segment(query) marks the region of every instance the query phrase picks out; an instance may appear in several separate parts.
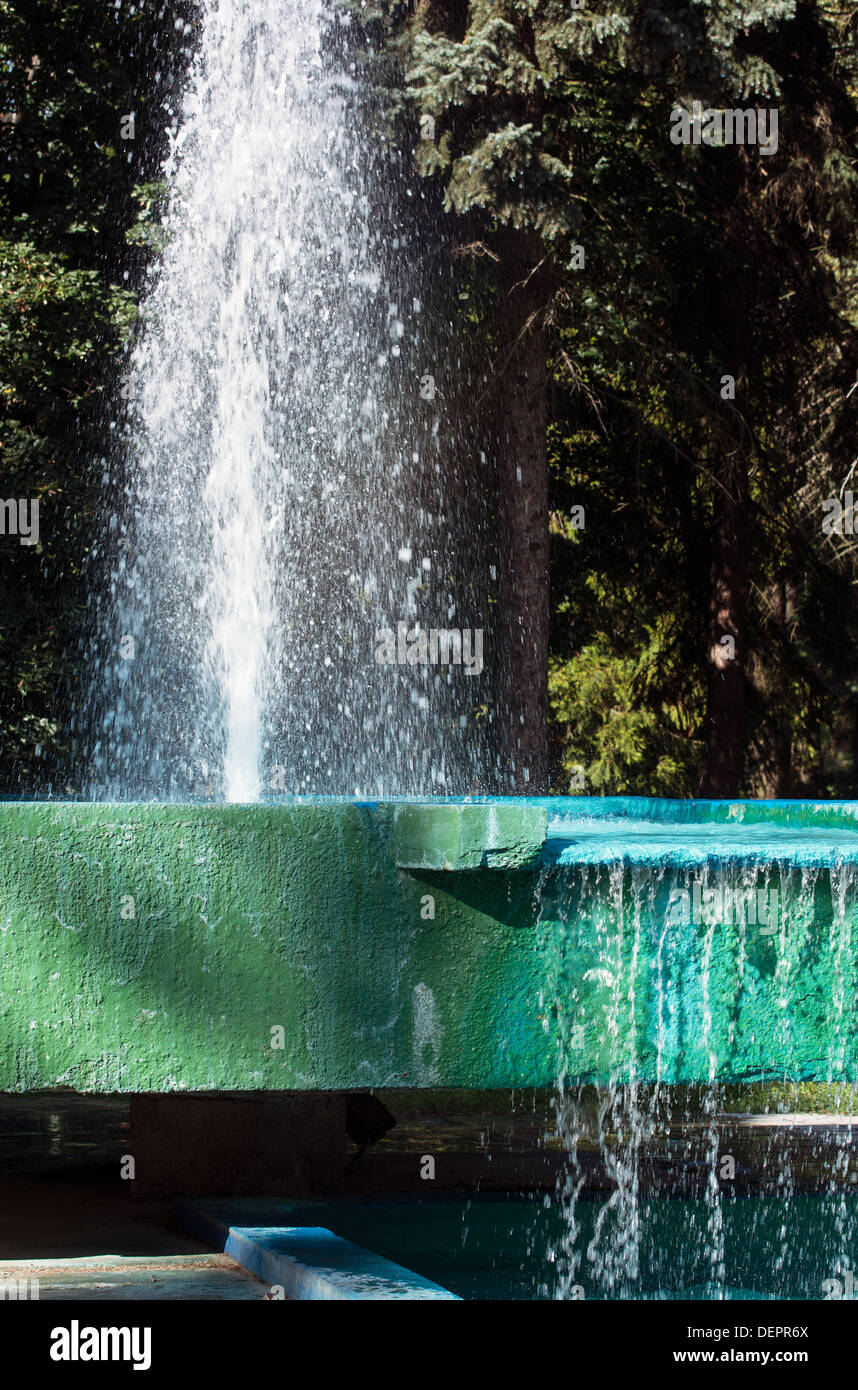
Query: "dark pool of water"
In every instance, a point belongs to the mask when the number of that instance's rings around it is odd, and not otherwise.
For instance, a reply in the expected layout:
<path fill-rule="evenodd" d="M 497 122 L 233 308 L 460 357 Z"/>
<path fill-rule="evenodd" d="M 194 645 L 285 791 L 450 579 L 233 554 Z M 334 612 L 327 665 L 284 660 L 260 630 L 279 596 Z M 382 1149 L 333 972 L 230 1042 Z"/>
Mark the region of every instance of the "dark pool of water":
<path fill-rule="evenodd" d="M 579 1230 L 574 1247 L 583 1256 L 574 1278 L 585 1299 L 825 1299 L 838 1291 L 828 1281 L 839 1278 L 844 1292 L 851 1287 L 844 1273 L 858 1263 L 858 1196 L 737 1197 L 720 1202 L 717 1211 L 703 1200 L 654 1198 L 639 1203 L 638 1277 L 631 1277 L 634 1241 L 624 1246 L 619 1234 L 619 1213 L 600 1198 L 580 1200 L 575 1211 Z M 568 1232 L 567 1216 L 542 1196 L 493 1196 L 468 1199 L 367 1199 L 314 1203 L 306 1222 L 326 1226 L 339 1234 L 431 1279 L 467 1299 L 550 1299 L 560 1296 L 567 1268 L 564 1238 Z M 604 1251 L 609 1251 L 608 1263 L 627 1271 L 613 1281 L 605 1275 Z M 713 1251 L 721 1247 L 722 1267 L 713 1264 Z"/>

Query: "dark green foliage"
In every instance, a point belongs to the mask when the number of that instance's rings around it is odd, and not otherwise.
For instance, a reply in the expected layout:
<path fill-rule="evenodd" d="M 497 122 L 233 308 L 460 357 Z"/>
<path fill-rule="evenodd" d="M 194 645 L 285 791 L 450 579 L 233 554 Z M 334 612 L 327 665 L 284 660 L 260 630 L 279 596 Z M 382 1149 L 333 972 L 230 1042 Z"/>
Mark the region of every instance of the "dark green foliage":
<path fill-rule="evenodd" d="M 135 311 L 135 295 L 147 262 L 147 250 L 133 230 L 152 195 L 148 184 L 137 198 L 134 189 L 157 174 L 168 117 L 162 108 L 179 81 L 187 50 L 175 20 L 192 16 L 187 4 L 129 5 L 9 0 L 0 5 L 0 497 L 40 499 L 40 545 L 24 548 L 15 536 L 0 536 L 0 783 L 6 791 L 64 789 L 68 774 L 60 775 L 69 754 L 68 705 L 77 674 L 78 646 L 86 602 L 85 563 L 96 528 L 94 510 L 110 433 L 111 397 Z M 134 112 L 135 140 L 122 140 L 122 121 Z"/>
<path fill-rule="evenodd" d="M 556 790 L 566 790 L 582 765 L 586 790 L 695 795 L 704 763 L 711 695 L 710 608 L 726 497 L 743 525 L 741 633 L 744 703 L 741 792 L 858 796 L 858 542 L 821 534 L 822 500 L 858 483 L 851 470 L 858 455 L 858 292 L 856 148 L 858 21 L 853 3 L 810 0 L 591 0 L 579 11 L 567 0 L 443 0 L 354 5 L 367 48 L 357 61 L 375 80 L 389 139 L 414 147 L 417 168 L 433 186 L 426 256 L 449 254 L 467 311 L 457 328 L 496 351 L 503 263 L 517 237 L 546 258 L 552 536 L 552 699 Z M 85 612 L 85 566 L 95 530 L 94 507 L 136 295 L 156 243 L 164 133 L 193 38 L 194 6 L 178 1 L 135 6 L 7 0 L 0 13 L 0 496 L 38 496 L 43 504 L 39 548 L 0 538 L 0 777 L 5 790 L 53 787 L 69 751 L 63 724 Z M 678 147 L 669 141 L 670 108 L 697 98 L 706 106 L 778 106 L 780 150 Z M 122 115 L 136 115 L 134 145 L 119 138 Z M 737 376 L 736 401 L 721 399 L 724 374 Z M 435 139 L 419 139 L 419 116 L 435 118 Z M 574 505 L 585 507 L 585 530 L 569 525 Z"/>
<path fill-rule="evenodd" d="M 449 213 L 479 217 L 488 244 L 501 224 L 537 234 L 555 272 L 549 314 L 554 385 L 551 402 L 553 656 L 551 674 L 558 790 L 584 765 L 587 790 L 695 795 L 709 732 L 710 613 L 726 535 L 742 527 L 744 575 L 734 614 L 744 669 L 741 774 L 736 789 L 750 795 L 858 794 L 858 617 L 854 547 L 821 536 L 821 500 L 840 489 L 857 455 L 855 277 L 858 189 L 856 178 L 856 18 L 852 9 L 789 1 L 685 3 L 590 0 L 582 11 L 552 0 L 431 0 L 412 9 L 397 35 L 414 108 L 436 118 L 436 140 L 417 145 L 422 171 L 444 181 Z M 670 109 L 698 98 L 704 106 L 778 107 L 779 151 L 766 157 L 753 147 L 680 147 L 669 142 Z M 730 372 L 738 381 L 735 401 L 721 399 L 721 378 Z M 568 526 L 574 504 L 586 506 L 585 531 Z M 585 250 L 585 267 L 575 269 L 575 244 Z"/>

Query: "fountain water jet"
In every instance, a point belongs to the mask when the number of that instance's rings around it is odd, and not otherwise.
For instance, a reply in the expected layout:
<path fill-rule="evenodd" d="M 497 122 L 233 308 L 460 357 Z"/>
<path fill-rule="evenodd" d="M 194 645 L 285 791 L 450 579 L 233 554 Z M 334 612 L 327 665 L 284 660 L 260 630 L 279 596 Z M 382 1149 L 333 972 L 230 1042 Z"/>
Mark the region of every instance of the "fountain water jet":
<path fill-rule="evenodd" d="M 479 505 L 451 528 L 449 515 L 474 463 L 458 465 L 459 426 L 418 394 L 427 345 L 420 256 L 414 252 L 404 153 L 391 147 L 377 100 L 355 69 L 360 54 L 348 13 L 314 0 L 205 0 L 186 92 L 164 169 L 169 196 L 126 386 L 127 417 L 104 486 L 113 507 L 98 554 L 112 556 L 111 588 L 96 601 L 94 680 L 82 724 L 90 729 L 93 798 L 255 800 L 270 793 L 356 794 L 468 789 L 475 764 L 472 718 L 486 697 L 452 668 L 378 667 L 376 631 L 397 623 L 481 628 L 483 608 L 456 617 L 456 604 L 480 590 L 463 582 L 479 554 Z M 463 528 L 469 535 L 466 561 L 455 551 Z"/>

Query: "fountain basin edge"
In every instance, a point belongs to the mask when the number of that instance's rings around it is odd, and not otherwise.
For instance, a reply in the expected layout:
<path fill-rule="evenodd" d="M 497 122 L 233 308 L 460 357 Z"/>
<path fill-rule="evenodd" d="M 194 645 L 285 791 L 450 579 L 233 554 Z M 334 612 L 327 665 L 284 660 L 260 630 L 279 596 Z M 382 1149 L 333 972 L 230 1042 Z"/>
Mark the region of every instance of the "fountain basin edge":
<path fill-rule="evenodd" d="M 679 1082 L 758 1079 L 850 1080 L 856 1074 L 856 926 L 853 869 L 858 857 L 856 803 L 658 803 L 623 797 L 413 801 L 314 800 L 251 805 L 0 803 L 0 1091 L 157 1092 L 231 1090 L 337 1090 L 376 1087 L 515 1087 L 552 1085 L 558 1076 L 585 1081 L 628 1079 Z M 744 926 L 679 925 L 665 942 L 664 903 L 671 886 L 694 873 L 713 874 L 713 861 L 779 884 L 796 895 L 777 934 L 753 939 Z"/>

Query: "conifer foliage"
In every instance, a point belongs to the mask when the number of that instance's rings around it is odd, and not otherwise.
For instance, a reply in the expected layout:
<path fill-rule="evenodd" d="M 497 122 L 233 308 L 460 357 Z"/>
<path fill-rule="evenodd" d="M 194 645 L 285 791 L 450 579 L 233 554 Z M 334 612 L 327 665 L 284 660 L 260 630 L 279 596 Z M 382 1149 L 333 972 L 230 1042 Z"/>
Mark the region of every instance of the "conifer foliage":
<path fill-rule="evenodd" d="M 550 688 L 554 788 L 672 794 L 831 794 L 858 787 L 858 676 L 854 544 L 822 533 L 822 504 L 845 488 L 856 460 L 855 260 L 858 226 L 856 17 L 853 7 L 806 0 L 671 0 L 473 0 L 427 0 L 397 14 L 395 40 L 408 100 L 434 133 L 415 146 L 422 174 L 443 183 L 446 212 L 498 251 L 499 292 L 538 273 L 542 299 L 515 328 L 550 364 L 545 385 L 552 557 Z M 515 466 L 531 476 L 546 464 L 535 448 Z M 518 383 L 531 402 L 538 375 L 533 361 Z M 509 414 L 515 375 L 500 384 Z M 585 527 L 569 524 L 574 505 L 584 506 Z M 522 613 L 540 606 L 532 592 L 522 601 Z M 688 143 L 672 137 L 685 120 Z"/>

